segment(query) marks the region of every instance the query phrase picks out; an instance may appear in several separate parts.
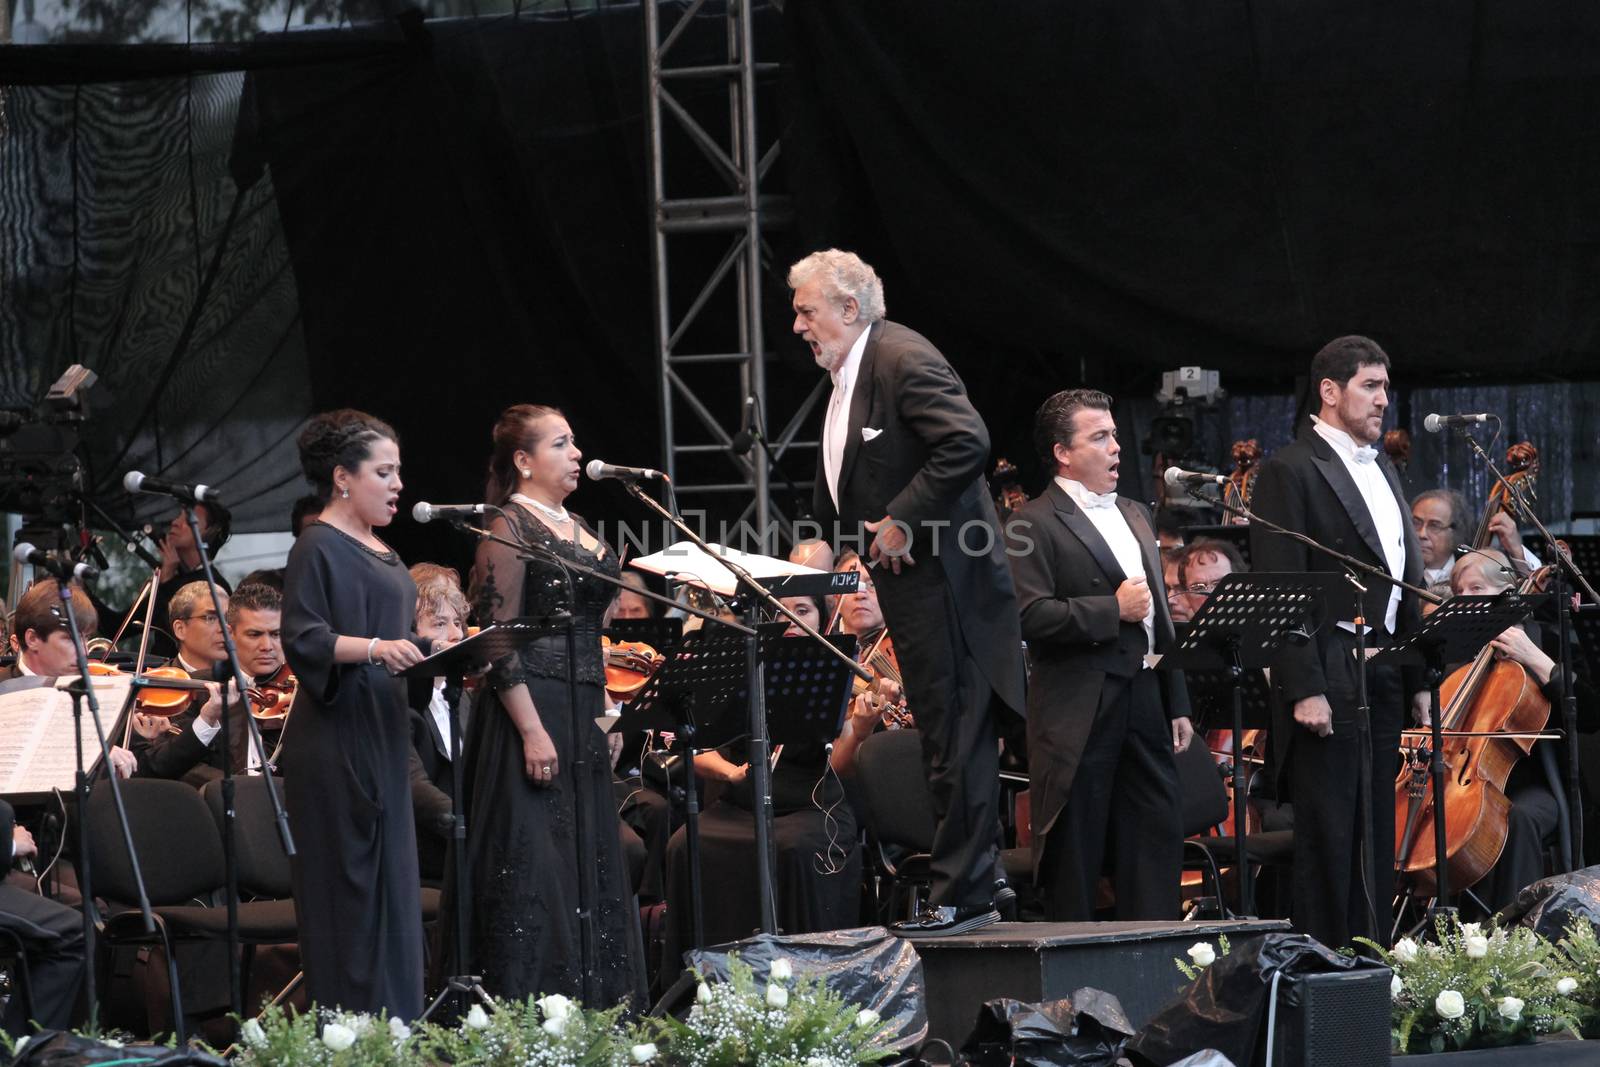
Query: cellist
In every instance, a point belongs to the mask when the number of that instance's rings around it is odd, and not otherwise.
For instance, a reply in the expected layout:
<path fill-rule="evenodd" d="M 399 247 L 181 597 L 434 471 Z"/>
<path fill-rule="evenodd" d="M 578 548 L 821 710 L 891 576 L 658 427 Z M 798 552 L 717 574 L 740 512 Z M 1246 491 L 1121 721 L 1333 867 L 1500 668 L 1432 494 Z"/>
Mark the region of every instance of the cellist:
<path fill-rule="evenodd" d="M 1545 876 L 1544 851 L 1558 830 L 1559 810 L 1540 749 L 1551 742 L 1539 741 L 1529 758 L 1519 760 L 1511 771 L 1504 792 L 1513 805 L 1508 815 L 1506 843 L 1497 863 L 1473 891 L 1491 914 L 1508 905 L 1523 887 Z M 1538 642 L 1533 623 L 1504 630 L 1492 643 L 1497 657 L 1522 664 L 1553 708 L 1561 704 L 1562 678 L 1557 663 Z M 1450 571 L 1452 595 L 1497 595 L 1518 581 L 1505 553 L 1495 548 L 1466 552 Z M 1578 688 L 1579 726 L 1587 733 L 1596 727 L 1593 694 L 1573 676 L 1572 684 Z"/>

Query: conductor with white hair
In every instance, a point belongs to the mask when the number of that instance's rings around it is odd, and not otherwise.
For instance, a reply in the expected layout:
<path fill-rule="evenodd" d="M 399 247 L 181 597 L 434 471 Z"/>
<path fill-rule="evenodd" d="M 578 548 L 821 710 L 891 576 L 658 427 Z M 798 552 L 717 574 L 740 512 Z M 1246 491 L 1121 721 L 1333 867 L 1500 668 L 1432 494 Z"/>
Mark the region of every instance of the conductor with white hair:
<path fill-rule="evenodd" d="M 795 333 L 803 338 L 834 386 L 822 427 L 813 511 L 836 538 L 870 537 L 866 552 L 885 619 L 894 638 L 908 705 L 915 713 L 937 826 L 931 851 L 931 902 L 922 913 L 894 925 L 895 932 L 914 937 L 964 933 L 998 920 L 995 908 L 998 811 L 997 715 L 1024 714 L 1021 638 L 1014 589 L 997 517 L 983 477 L 990 437 L 960 378 L 934 345 L 915 331 L 886 319 L 883 287 L 874 269 L 852 253 L 831 249 L 811 254 L 790 268 Z"/>

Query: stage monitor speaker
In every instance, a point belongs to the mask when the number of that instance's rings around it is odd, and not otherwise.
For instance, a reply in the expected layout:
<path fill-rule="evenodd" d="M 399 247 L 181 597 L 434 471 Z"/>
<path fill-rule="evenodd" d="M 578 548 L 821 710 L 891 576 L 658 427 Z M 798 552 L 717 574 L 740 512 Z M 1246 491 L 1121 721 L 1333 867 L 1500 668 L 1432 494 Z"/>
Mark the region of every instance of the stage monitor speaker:
<path fill-rule="evenodd" d="M 1388 1064 L 1390 1060 L 1390 970 L 1384 969 L 1342 973 L 1325 973 L 1283 978 L 1279 983 L 1273 1063 L 1306 1067 L 1345 1067 Z M 1264 1063 L 1264 1056 L 1257 1054 L 1257 1063 Z"/>

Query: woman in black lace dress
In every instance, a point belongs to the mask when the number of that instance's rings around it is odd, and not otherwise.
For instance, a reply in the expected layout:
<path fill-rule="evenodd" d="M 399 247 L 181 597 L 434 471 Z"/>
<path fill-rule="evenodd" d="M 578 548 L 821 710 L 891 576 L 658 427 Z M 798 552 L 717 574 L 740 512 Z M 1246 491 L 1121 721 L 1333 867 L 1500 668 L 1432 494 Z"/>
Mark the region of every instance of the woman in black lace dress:
<path fill-rule="evenodd" d="M 643 1008 L 643 973 L 637 919 L 618 836 L 607 745 L 593 719 L 604 712 L 601 618 L 614 593 L 613 586 L 575 574 L 578 622 L 576 675 L 581 716 L 576 738 L 569 694 L 565 634 L 541 639 L 492 669 L 465 750 L 471 954 L 468 972 L 481 975 L 489 992 L 509 996 L 581 993 L 580 938 L 577 919 L 579 860 L 595 865 L 600 898 L 594 904 L 597 1008 L 629 998 Z M 490 527 L 503 538 L 546 546 L 571 561 L 616 576 L 619 560 L 562 501 L 577 487 L 581 456 L 565 417 L 553 408 L 520 404 L 505 410 L 496 426 L 486 501 L 505 509 Z M 473 572 L 474 598 L 480 622 L 569 610 L 567 579 L 553 562 L 523 562 L 512 549 L 486 541 L 479 548 Z M 574 796 L 583 791 L 589 841 L 575 841 Z M 571 770 L 577 744 L 585 745 L 588 764 L 582 781 Z"/>

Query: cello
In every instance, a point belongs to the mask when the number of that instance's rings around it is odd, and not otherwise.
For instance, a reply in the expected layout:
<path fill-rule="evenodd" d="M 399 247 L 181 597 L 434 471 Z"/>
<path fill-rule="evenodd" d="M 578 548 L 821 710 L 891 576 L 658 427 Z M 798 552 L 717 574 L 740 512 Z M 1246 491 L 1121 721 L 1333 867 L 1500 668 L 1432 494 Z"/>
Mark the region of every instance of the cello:
<path fill-rule="evenodd" d="M 1457 668 L 1440 686 L 1441 728 L 1447 735 L 1443 743 L 1445 768 L 1446 864 L 1451 886 L 1465 890 L 1480 881 L 1498 860 L 1505 845 L 1511 803 L 1504 792 L 1509 775 L 1517 760 L 1530 753 L 1537 736 L 1549 722 L 1550 704 L 1523 664 L 1497 657 L 1489 644 L 1469 663 Z M 1396 785 L 1396 869 L 1408 877 L 1419 896 L 1436 891 L 1434 809 L 1426 762 L 1418 757 L 1400 771 Z M 1523 595 L 1540 591 L 1553 570 L 1548 565 L 1521 582 L 1517 591 Z"/>

